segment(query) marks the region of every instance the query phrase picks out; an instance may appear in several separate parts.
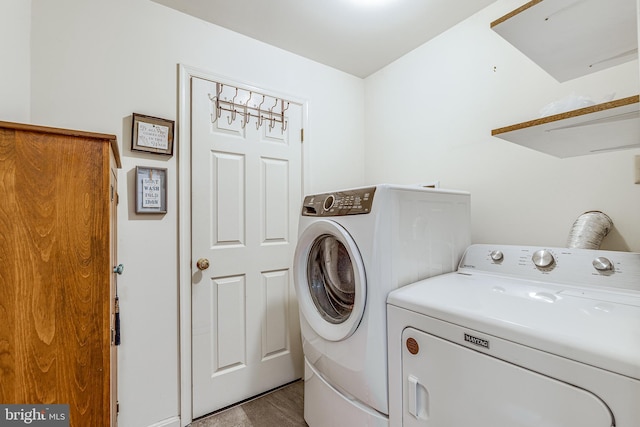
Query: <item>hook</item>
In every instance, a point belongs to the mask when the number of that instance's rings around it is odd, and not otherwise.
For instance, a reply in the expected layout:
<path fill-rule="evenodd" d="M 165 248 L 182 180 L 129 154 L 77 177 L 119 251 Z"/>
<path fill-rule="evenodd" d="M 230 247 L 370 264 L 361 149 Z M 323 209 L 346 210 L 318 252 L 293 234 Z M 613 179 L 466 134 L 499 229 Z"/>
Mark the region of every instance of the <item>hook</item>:
<path fill-rule="evenodd" d="M 231 106 L 230 115 L 228 118 L 228 124 L 231 125 L 236 119 L 236 113 L 237 115 L 235 99 L 237 98 L 238 94 L 238 88 L 236 88 L 234 97 L 232 98 L 231 102 Z"/>
<path fill-rule="evenodd" d="M 264 119 L 262 115 L 262 110 L 261 108 L 265 101 L 265 95 L 263 95 L 263 97 L 262 101 L 258 106 L 258 110 L 256 127 L 257 131 L 262 125 L 263 119 Z"/>
<path fill-rule="evenodd" d="M 242 122 L 242 129 L 246 128 L 247 124 L 249 123 L 252 116 L 252 113 L 249 111 L 248 110 L 245 114 L 246 120 L 245 118 Z"/>
<path fill-rule="evenodd" d="M 278 101 L 277 97 L 273 106 L 269 108 L 269 116 L 272 117 L 273 117 L 273 110 L 276 106 L 277 107 L 279 99 Z"/>
<path fill-rule="evenodd" d="M 269 109 L 269 130 L 271 131 L 275 126 L 275 122 L 276 120 L 274 116 L 273 115 L 273 110 L 278 104 L 279 99 L 275 98 L 275 102 L 273 106 L 270 108 Z"/>
<path fill-rule="evenodd" d="M 216 83 L 216 96 L 215 100 L 216 106 L 216 116 L 217 116 L 216 120 L 220 118 L 222 113 L 222 108 L 220 104 L 220 97 L 222 93 L 223 87 L 223 85 L 219 83 Z"/>
<path fill-rule="evenodd" d="M 290 106 L 290 102 L 286 102 L 286 108 L 284 108 L 284 100 L 281 100 L 281 132 L 284 133 L 284 132 L 287 128 L 287 121 L 285 120 L 285 116 L 284 112 L 288 110 Z"/>
<path fill-rule="evenodd" d="M 252 115 L 250 111 L 248 110 L 250 101 L 251 101 L 253 94 L 250 90 L 249 95 L 249 97 L 245 103 L 244 105 L 243 120 L 241 121 L 241 125 L 242 129 L 245 129 L 246 125 L 248 124 L 250 120 Z"/>
<path fill-rule="evenodd" d="M 217 112 L 215 112 L 210 114 L 211 118 L 211 122 L 212 124 L 215 123 L 218 117 L 217 116 Z M 217 98 L 210 93 L 209 92 L 208 96 L 211 102 L 216 104 L 217 106 Z M 218 108 L 214 106 L 214 110 Z"/>
<path fill-rule="evenodd" d="M 215 104 L 214 109 L 215 109 L 215 113 L 211 115 L 211 122 L 214 123 L 221 117 L 222 108 L 219 101 L 220 96 L 222 92 L 222 86 L 220 83 L 216 83 L 216 95 L 212 97 L 212 94 L 208 94 L 208 96 L 211 102 Z"/>

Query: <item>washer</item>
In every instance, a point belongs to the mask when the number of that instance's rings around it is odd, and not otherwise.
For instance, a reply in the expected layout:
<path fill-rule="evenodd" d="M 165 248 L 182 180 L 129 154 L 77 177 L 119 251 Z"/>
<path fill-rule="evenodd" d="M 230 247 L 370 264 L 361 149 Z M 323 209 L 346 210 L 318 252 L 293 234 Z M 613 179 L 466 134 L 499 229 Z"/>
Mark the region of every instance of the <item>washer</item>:
<path fill-rule="evenodd" d="M 640 425 L 640 275 L 640 254 L 635 253 L 577 249 L 487 245 L 472 245 L 465 253 L 457 271 L 421 281 L 391 292 L 388 298 L 389 369 L 390 387 L 390 426 L 475 427 L 509 426 L 514 427 L 636 427 Z"/>
<path fill-rule="evenodd" d="M 396 186 L 386 184 L 308 196 L 304 200 L 299 226 L 299 238 L 294 260 L 294 278 L 299 303 L 305 365 L 305 419 L 310 427 L 375 426 L 388 426 L 388 401 L 386 327 L 386 297 L 391 290 L 426 277 L 453 271 L 470 241 L 470 197 L 468 193 L 415 186 Z"/>

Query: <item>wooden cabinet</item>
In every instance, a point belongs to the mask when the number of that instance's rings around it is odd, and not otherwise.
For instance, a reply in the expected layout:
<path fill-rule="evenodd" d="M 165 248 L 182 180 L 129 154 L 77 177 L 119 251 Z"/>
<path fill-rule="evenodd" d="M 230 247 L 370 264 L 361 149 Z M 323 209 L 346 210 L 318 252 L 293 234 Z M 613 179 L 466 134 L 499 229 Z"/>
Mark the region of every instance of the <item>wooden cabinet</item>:
<path fill-rule="evenodd" d="M 120 159 L 115 136 L 11 123 L 0 122 L 0 302 L 0 402 L 20 404 L 68 404 L 70 408 L 70 425 L 76 427 L 116 425 L 116 348 L 113 338 L 115 330 L 115 286 L 117 175 Z"/>
<path fill-rule="evenodd" d="M 533 0 L 491 23 L 491 28 L 535 62 L 560 82 L 602 70 L 638 58 L 637 13 L 635 0 L 584 1 L 565 0 Z M 640 105 L 637 95 L 492 130 L 492 135 L 560 158 L 640 147 Z"/>

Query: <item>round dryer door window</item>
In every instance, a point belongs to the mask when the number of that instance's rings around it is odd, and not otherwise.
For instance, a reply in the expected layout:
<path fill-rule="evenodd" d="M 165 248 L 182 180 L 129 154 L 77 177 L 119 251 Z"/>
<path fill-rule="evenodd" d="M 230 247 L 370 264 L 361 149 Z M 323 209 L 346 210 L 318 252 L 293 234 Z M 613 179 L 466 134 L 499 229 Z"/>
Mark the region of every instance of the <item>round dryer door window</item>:
<path fill-rule="evenodd" d="M 364 269 L 360 254 L 355 243 L 349 234 L 338 224 L 332 221 L 320 220 L 311 224 L 300 236 L 296 250 L 294 269 L 295 269 L 296 287 L 302 313 L 310 325 L 320 336 L 333 341 L 341 340 L 351 335 L 357 327 L 362 317 L 366 293 Z"/>

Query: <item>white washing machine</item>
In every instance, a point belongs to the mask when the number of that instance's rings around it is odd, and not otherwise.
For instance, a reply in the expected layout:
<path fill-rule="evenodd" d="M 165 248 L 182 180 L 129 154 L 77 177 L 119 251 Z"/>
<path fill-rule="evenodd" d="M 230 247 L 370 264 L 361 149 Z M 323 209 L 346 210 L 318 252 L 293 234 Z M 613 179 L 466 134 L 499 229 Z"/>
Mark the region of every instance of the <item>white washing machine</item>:
<path fill-rule="evenodd" d="M 466 252 L 456 272 L 417 282 L 388 294 L 388 315 L 390 395 L 390 426 L 395 427 L 427 426 L 432 427 L 640 427 L 640 254 L 597 250 L 486 245 L 472 245 Z"/>
<path fill-rule="evenodd" d="M 388 426 L 388 400 L 386 330 L 386 298 L 389 291 L 420 279 L 453 271 L 470 240 L 470 195 L 464 192 L 409 186 L 379 185 L 305 197 L 299 224 L 299 238 L 294 261 L 294 278 L 299 302 L 305 366 L 305 390 L 304 409 L 305 419 L 310 427 Z"/>

